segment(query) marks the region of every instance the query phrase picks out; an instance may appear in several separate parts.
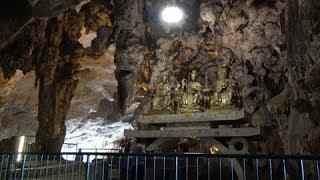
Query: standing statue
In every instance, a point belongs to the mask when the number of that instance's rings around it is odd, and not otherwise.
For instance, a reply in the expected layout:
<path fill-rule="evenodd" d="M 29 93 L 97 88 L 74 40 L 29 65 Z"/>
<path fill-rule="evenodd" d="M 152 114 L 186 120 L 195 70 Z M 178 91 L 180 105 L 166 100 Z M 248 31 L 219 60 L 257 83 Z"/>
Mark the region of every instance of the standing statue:
<path fill-rule="evenodd" d="M 221 66 L 223 67 L 219 68 L 217 74 L 218 78 L 217 83 L 214 94 L 213 95 L 211 99 L 210 104 L 211 110 L 213 107 L 213 109 L 217 107 L 226 107 L 232 105 L 232 99 L 235 94 L 235 86 L 232 76 L 231 78 L 230 68 L 227 66 Z"/>
<path fill-rule="evenodd" d="M 190 82 L 187 83 L 185 88 L 186 90 L 183 94 L 181 99 L 181 103 L 178 111 L 183 113 L 190 112 L 199 112 L 201 111 L 201 107 L 200 105 L 202 97 L 202 92 L 201 94 L 202 88 L 202 86 L 200 82 L 196 81 L 197 72 L 194 69 L 191 73 L 191 78 Z M 182 88 L 184 87 L 183 83 L 185 82 L 183 80 L 182 82 Z"/>
<path fill-rule="evenodd" d="M 209 109 L 210 107 L 210 102 L 212 93 L 212 89 L 209 87 L 208 82 L 208 77 L 206 73 L 205 78 L 205 83 L 204 87 L 202 91 L 203 97 L 202 107 L 205 109 Z"/>
<path fill-rule="evenodd" d="M 180 110 L 181 105 L 184 104 L 183 101 L 184 100 L 186 99 L 186 93 L 187 89 L 186 91 L 187 80 L 185 78 L 180 81 L 182 82 L 178 84 L 178 87 L 177 92 L 176 90 L 174 94 L 175 110 L 176 112 Z"/>
<path fill-rule="evenodd" d="M 171 96 L 172 96 L 172 92 L 171 87 L 168 80 L 168 76 L 163 74 L 161 82 L 156 85 L 155 93 L 154 97 L 152 101 L 152 106 L 153 110 L 158 111 L 166 111 L 173 112 L 173 107 L 172 103 L 173 103 Z"/>

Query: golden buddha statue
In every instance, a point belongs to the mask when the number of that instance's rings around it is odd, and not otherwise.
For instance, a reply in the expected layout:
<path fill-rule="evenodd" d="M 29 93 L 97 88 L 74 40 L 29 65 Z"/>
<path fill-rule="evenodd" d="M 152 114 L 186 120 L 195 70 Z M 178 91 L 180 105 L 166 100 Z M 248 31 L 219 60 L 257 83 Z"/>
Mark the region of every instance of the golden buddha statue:
<path fill-rule="evenodd" d="M 176 91 L 174 91 L 174 97 L 173 95 L 174 99 L 175 109 L 177 111 L 179 111 L 182 104 L 183 99 L 186 99 L 185 94 L 186 96 L 186 90 L 187 80 L 182 78 L 181 83 L 180 82 Z"/>
<path fill-rule="evenodd" d="M 182 84 L 182 89 L 183 91 L 185 85 L 185 91 L 181 93 L 183 93 L 179 107 L 179 112 L 185 113 L 190 112 L 197 112 L 201 111 L 201 107 L 200 105 L 202 97 L 202 92 L 201 94 L 202 88 L 202 86 L 200 82 L 196 81 L 197 72 L 194 69 L 191 73 L 191 78 L 189 83 L 188 81 L 187 85 L 183 79 Z"/>
<path fill-rule="evenodd" d="M 211 99 L 210 104 L 211 109 L 222 107 L 226 107 L 232 105 L 232 99 L 234 95 L 235 91 L 234 92 L 235 85 L 230 73 L 230 68 L 227 66 L 221 66 L 223 67 L 219 68 L 217 74 L 218 78 L 217 83 L 214 94 L 213 95 Z"/>
<path fill-rule="evenodd" d="M 205 83 L 204 87 L 202 91 L 203 97 L 203 102 L 202 104 L 204 109 L 209 109 L 210 107 L 210 102 L 212 94 L 212 90 L 208 85 L 208 77 L 206 73 L 205 78 Z"/>
<path fill-rule="evenodd" d="M 173 102 L 171 97 L 172 93 L 171 87 L 168 81 L 168 76 L 163 74 L 161 82 L 156 85 L 155 92 L 155 94 L 152 101 L 152 109 L 156 111 L 166 111 L 173 112 L 173 106 L 172 104 Z"/>

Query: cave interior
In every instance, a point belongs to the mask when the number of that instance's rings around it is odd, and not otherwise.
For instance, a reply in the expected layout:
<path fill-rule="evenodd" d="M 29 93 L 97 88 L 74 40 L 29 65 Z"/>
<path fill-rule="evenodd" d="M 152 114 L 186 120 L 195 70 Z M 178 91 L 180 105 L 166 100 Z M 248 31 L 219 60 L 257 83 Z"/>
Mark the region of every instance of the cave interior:
<path fill-rule="evenodd" d="M 12 138 L 18 136 L 34 136 L 39 152 L 60 152 L 66 137 L 68 124 L 88 118 L 102 118 L 106 124 L 124 121 L 134 128 L 139 127 L 134 119 L 143 113 L 160 78 L 165 75 L 172 77 L 178 82 L 187 77 L 194 70 L 198 73 L 197 82 L 216 88 L 218 78 L 217 74 L 220 67 L 228 65 L 232 77 L 239 88 L 247 127 L 260 127 L 263 133 L 253 142 L 248 144 L 250 153 L 309 155 L 320 154 L 320 12 L 320 0 L 176 0 L 172 1 L 162 0 L 77 0 L 73 1 L 49 0 L 22 0 L 18 3 L 11 1 L 2 3 L 0 13 L 0 134 L 1 148 L 12 146 Z M 180 22 L 171 24 L 164 22 L 160 15 L 162 10 L 172 4 L 183 10 L 183 17 Z"/>

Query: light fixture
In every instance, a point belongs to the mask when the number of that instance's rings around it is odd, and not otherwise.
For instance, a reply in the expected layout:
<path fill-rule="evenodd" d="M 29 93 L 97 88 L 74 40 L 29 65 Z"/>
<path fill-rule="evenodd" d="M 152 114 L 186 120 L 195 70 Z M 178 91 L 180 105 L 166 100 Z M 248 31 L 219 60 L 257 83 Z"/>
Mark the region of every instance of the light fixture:
<path fill-rule="evenodd" d="M 216 154 L 219 150 L 216 146 L 212 145 L 212 147 L 210 147 L 210 153 L 212 154 Z"/>
<path fill-rule="evenodd" d="M 25 141 L 25 136 L 21 136 L 19 140 L 18 149 L 18 153 L 16 161 L 18 162 L 21 161 L 22 155 L 21 153 L 23 152 Z"/>
<path fill-rule="evenodd" d="M 181 21 L 183 17 L 183 13 L 181 9 L 179 7 L 175 6 L 166 6 L 168 7 L 164 8 L 161 14 L 162 20 L 168 23 L 172 23 L 171 24 L 180 22 Z"/>

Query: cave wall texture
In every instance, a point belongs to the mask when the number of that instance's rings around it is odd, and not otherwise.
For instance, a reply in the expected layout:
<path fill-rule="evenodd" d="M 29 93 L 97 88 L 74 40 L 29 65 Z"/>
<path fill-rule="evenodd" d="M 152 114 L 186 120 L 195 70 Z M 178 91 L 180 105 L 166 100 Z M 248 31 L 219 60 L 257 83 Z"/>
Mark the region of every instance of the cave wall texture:
<path fill-rule="evenodd" d="M 80 11 L 70 10 L 56 17 L 32 20 L 12 41 L 6 42 L 1 50 L 0 63 L 4 78 L 15 80 L 17 68 L 24 73 L 35 71 L 35 83 L 39 89 L 37 142 L 43 145 L 48 141 L 50 150 L 56 152 L 62 144 L 65 133 L 64 122 L 79 79 L 80 63 L 83 56 L 99 59 L 111 46 L 115 45 L 114 63 L 116 67 L 114 74 L 119 86 L 114 98 L 118 106 L 113 110 L 123 115 L 133 102 L 142 102 L 135 114 L 141 113 L 152 92 L 152 88 L 161 74 L 171 74 L 173 82 L 187 76 L 192 69 L 199 71 L 199 80 L 204 82 L 204 76 L 208 76 L 210 85 L 215 86 L 217 68 L 222 65 L 230 66 L 241 90 L 245 110 L 252 126 L 262 126 L 266 131 L 265 137 L 257 146 L 256 151 L 275 153 L 302 154 L 319 153 L 318 148 L 320 135 L 319 120 L 319 52 L 320 45 L 319 28 L 319 0 L 269 0 L 265 1 L 257 0 L 177 0 L 176 3 L 184 9 L 185 18 L 182 24 L 173 27 L 162 23 L 159 15 L 162 8 L 167 5 L 167 1 L 146 0 L 106 1 L 93 0 L 81 7 Z M 83 28 L 97 33 L 89 48 L 78 42 Z"/>
<path fill-rule="evenodd" d="M 316 0 L 306 1 L 294 1 L 288 0 L 287 5 L 288 9 L 287 14 L 287 18 L 286 41 L 287 39 L 286 75 L 288 78 L 288 82 L 282 92 L 271 100 L 268 105 L 269 109 L 275 116 L 278 122 L 279 126 L 278 132 L 283 142 L 285 152 L 289 154 L 319 154 L 319 139 L 320 135 L 319 120 L 319 68 L 319 47 L 319 17 L 320 1 Z"/>
<path fill-rule="evenodd" d="M 34 83 L 40 89 L 38 97 L 39 101 L 38 106 L 38 114 L 37 118 L 39 122 L 39 127 L 37 131 L 37 140 L 42 150 L 49 149 L 53 152 L 57 152 L 62 145 L 65 134 L 65 127 L 64 123 L 66 112 L 69 108 L 70 102 L 77 84 L 77 79 L 74 77 L 77 70 L 78 62 L 84 52 L 82 47 L 78 41 L 80 35 L 80 31 L 83 24 L 80 16 L 77 16 L 76 10 L 71 10 L 58 17 L 47 19 L 36 19 L 32 22 L 17 35 L 16 39 L 2 49 L 1 56 L 1 67 L 5 78 L 11 78 L 15 74 L 17 69 L 21 70 L 25 73 L 35 70 L 36 79 Z"/>
<path fill-rule="evenodd" d="M 73 103 L 77 108 L 69 114 L 69 118 L 83 116 L 89 111 L 92 105 L 92 100 L 99 100 L 98 96 L 103 96 L 104 100 L 99 103 L 98 109 L 102 107 L 111 104 L 109 102 L 112 97 L 108 97 L 108 91 L 112 92 L 116 83 L 113 76 L 113 63 L 108 61 L 101 63 L 95 63 L 100 57 L 94 59 L 87 56 L 84 57 L 87 40 L 80 39 L 83 35 L 82 31 L 84 26 L 89 33 L 97 30 L 98 27 L 111 25 L 107 10 L 99 4 L 95 6 L 91 3 L 83 6 L 83 11 L 79 12 L 79 6 L 75 9 L 71 9 L 55 17 L 48 17 L 39 19 L 35 18 L 31 18 L 20 27 L 16 33 L 8 33 L 4 34 L 5 40 L 1 42 L 1 76 L 6 79 L 0 79 L 4 86 L 4 92 L 10 91 L 10 87 L 25 90 L 26 97 L 30 96 L 31 98 L 22 98 L 15 101 L 17 105 L 22 105 L 23 108 L 11 108 L 10 103 L 14 104 L 10 98 L 12 92 L 0 95 L 3 102 L 1 108 L 1 125 L 0 129 L 3 133 L 0 139 L 9 138 L 14 135 L 33 134 L 31 131 L 36 129 L 37 142 L 39 146 L 39 151 L 58 152 L 62 145 L 66 132 L 65 125 L 65 120 L 70 107 L 72 97 L 76 94 Z M 21 79 L 21 70 L 24 74 L 28 73 L 29 79 L 25 79 L 24 83 L 34 87 L 33 91 L 24 86 L 24 89 L 18 87 L 17 79 Z M 102 55 L 111 60 L 113 59 L 114 47 L 108 47 Z M 20 131 L 21 126 L 12 121 L 19 121 L 17 114 L 30 121 L 23 123 L 27 127 Z M 38 113 L 37 118 L 38 123 L 32 121 L 32 117 L 27 117 L 26 115 L 34 116 L 34 112 Z M 86 82 L 82 82 L 76 91 L 79 78 L 82 80 L 89 78 Z M 36 88 L 39 89 L 38 97 L 34 98 L 34 94 L 37 93 Z M 85 92 L 87 96 L 83 96 L 79 101 L 79 96 Z M 106 112 L 101 112 L 99 116 L 107 116 Z M 29 75 L 30 71 L 34 71 L 34 75 Z M 38 107 L 38 111 L 34 109 L 34 105 Z M 79 60 L 89 60 L 84 63 Z M 107 81 L 101 77 L 111 79 Z M 27 101 L 23 104 L 18 101 Z M 109 86 L 104 89 L 104 85 Z M 32 106 L 28 107 L 31 102 Z"/>
<path fill-rule="evenodd" d="M 133 92 L 132 87 L 146 83 L 151 91 L 161 74 L 168 74 L 172 76 L 172 82 L 186 78 L 193 68 L 199 72 L 199 79 L 203 84 L 205 75 L 209 77 L 209 85 L 215 86 L 217 68 L 222 65 L 230 66 L 233 74 L 240 87 L 243 98 L 244 107 L 252 126 L 261 126 L 267 130 L 268 134 L 257 146 L 254 151 L 278 153 L 282 152 L 282 147 L 273 145 L 279 143 L 279 138 L 266 138 L 270 136 L 278 136 L 276 131 L 277 121 L 267 107 L 267 103 L 284 89 L 287 79 L 285 73 L 286 52 L 285 33 L 286 2 L 278 1 L 262 2 L 252 1 L 248 2 L 240 1 L 197 1 L 187 0 L 178 2 L 179 6 L 183 7 L 186 17 L 182 25 L 171 27 L 163 23 L 159 18 L 161 8 L 166 5 L 166 1 L 153 1 L 149 0 L 137 7 L 144 7 L 144 26 L 141 21 L 137 19 L 135 28 L 144 28 L 144 30 L 132 31 L 135 36 L 143 45 L 130 45 L 127 41 L 125 54 L 117 48 L 115 60 L 122 56 L 131 55 L 121 64 L 139 69 L 137 73 L 135 69 L 125 73 L 129 79 L 126 84 L 127 97 L 132 101 L 131 92 L 138 101 L 140 96 L 145 96 L 136 114 L 143 113 L 145 105 L 151 102 L 147 100 L 151 93 L 136 88 Z M 145 64 L 150 65 L 146 72 Z M 138 15 L 132 15 L 129 17 L 137 17 Z M 131 13 L 137 13 L 134 9 Z M 124 102 L 125 105 L 131 102 Z M 146 54 L 144 59 L 142 54 Z"/>

